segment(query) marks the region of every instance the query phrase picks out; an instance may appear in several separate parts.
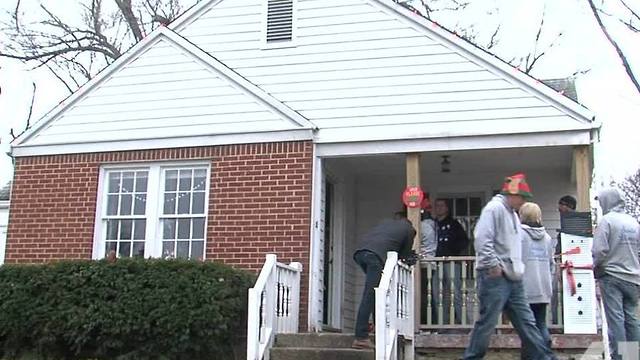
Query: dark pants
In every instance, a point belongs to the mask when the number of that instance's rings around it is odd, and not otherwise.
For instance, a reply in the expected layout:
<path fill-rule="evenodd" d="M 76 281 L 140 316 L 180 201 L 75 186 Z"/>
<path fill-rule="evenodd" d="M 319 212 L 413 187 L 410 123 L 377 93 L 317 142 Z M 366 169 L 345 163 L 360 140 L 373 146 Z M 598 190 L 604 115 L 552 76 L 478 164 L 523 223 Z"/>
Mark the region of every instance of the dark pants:
<path fill-rule="evenodd" d="M 539 330 L 544 342 L 551 347 L 551 338 L 549 330 L 546 324 L 546 319 L 547 303 L 535 303 L 529 305 L 533 313 L 535 319 L 536 325 Z M 524 346 L 522 346 L 521 353 L 521 359 L 530 359 L 534 360 L 530 355 L 531 351 Z"/>
<path fill-rule="evenodd" d="M 640 293 L 640 286 L 609 275 L 605 275 L 599 279 L 601 291 L 608 328 L 608 336 L 612 360 L 622 359 L 623 350 L 619 349 L 620 345 L 619 342 L 632 342 L 635 348 L 640 340 L 640 324 L 637 318 L 636 314 Z"/>
<path fill-rule="evenodd" d="M 489 346 L 489 340 L 504 309 L 518 334 L 524 347 L 528 348 L 533 359 L 539 360 L 556 359 L 549 346 L 544 340 L 537 327 L 535 319 L 524 294 L 524 288 L 521 281 L 510 281 L 503 276 L 489 277 L 487 270 L 479 270 L 477 275 L 478 295 L 480 306 L 480 318 L 475 322 L 470 342 L 464 353 L 464 359 L 483 359 Z"/>
<path fill-rule="evenodd" d="M 380 281 L 383 268 L 383 264 L 381 260 L 375 253 L 365 250 L 360 250 L 354 254 L 354 259 L 361 268 L 365 274 L 365 283 L 362 298 L 356 318 L 355 335 L 356 339 L 366 339 L 369 335 L 369 319 L 375 308 L 375 295 L 374 288 L 379 286 Z"/>

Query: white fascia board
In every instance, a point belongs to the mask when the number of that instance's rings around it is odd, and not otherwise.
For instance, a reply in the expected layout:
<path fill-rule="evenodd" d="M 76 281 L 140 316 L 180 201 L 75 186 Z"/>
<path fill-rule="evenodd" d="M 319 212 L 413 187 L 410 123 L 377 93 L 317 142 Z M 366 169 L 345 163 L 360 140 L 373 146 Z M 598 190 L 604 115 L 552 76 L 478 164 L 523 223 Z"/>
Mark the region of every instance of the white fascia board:
<path fill-rule="evenodd" d="M 401 140 L 379 141 L 369 141 L 346 143 L 331 143 L 315 144 L 316 156 L 321 157 L 333 157 L 361 155 L 442 151 L 469 150 L 529 147 L 558 146 L 585 145 L 591 144 L 592 140 L 591 135 L 588 131 L 576 131 L 572 132 L 558 132 L 479 136 Z"/>
<path fill-rule="evenodd" d="M 127 140 L 67 144 L 27 145 L 13 147 L 11 155 L 15 157 L 66 154 L 123 151 L 192 147 L 271 142 L 302 141 L 312 141 L 314 132 L 310 129 L 297 129 L 295 130 L 271 131 L 261 132 L 198 136 Z"/>
<path fill-rule="evenodd" d="M 226 78 L 230 83 L 240 87 L 244 92 L 253 96 L 259 101 L 298 127 L 313 129 L 317 128 L 305 118 L 268 94 L 196 46 L 174 32 L 164 27 L 160 27 L 139 42 L 124 55 L 119 58 L 69 97 L 63 101 L 48 114 L 13 142 L 14 146 L 18 146 L 28 140 L 41 129 L 52 122 L 88 94 L 96 87 L 109 78 L 113 74 L 132 61 L 141 53 L 161 40 L 167 40 L 190 54 L 204 66 Z"/>
<path fill-rule="evenodd" d="M 598 127 L 594 122 L 595 116 L 592 111 L 558 93 L 538 80 L 524 73 L 493 55 L 471 44 L 457 35 L 446 30 L 436 23 L 429 20 L 420 15 L 414 13 L 391 0 L 369 0 L 370 2 L 378 5 L 399 15 L 399 19 L 405 19 L 415 29 L 433 36 L 443 43 L 459 50 L 461 54 L 472 61 L 480 63 L 507 80 L 512 79 L 517 83 L 546 99 L 559 109 L 579 121 L 592 124 L 594 129 Z"/>
<path fill-rule="evenodd" d="M 298 127 L 310 129 L 316 129 L 316 126 L 297 112 L 282 103 L 237 73 L 215 58 L 181 36 L 169 29 L 163 28 L 163 32 L 166 37 L 180 47 L 192 55 L 205 66 L 213 69 L 219 74 L 223 76 L 229 81 L 241 87 L 243 91 L 254 96 L 257 100 L 274 110 L 282 117 L 288 120 Z"/>
<path fill-rule="evenodd" d="M 209 10 L 212 7 L 223 1 L 224 0 L 205 0 L 194 5 L 173 21 L 166 27 L 176 32 L 179 32 L 184 29 L 187 25 L 196 20 L 205 12 Z"/>
<path fill-rule="evenodd" d="M 0 201 L 0 209 L 9 209 L 10 205 L 10 201 L 5 200 L 1 200 L 3 201 Z"/>

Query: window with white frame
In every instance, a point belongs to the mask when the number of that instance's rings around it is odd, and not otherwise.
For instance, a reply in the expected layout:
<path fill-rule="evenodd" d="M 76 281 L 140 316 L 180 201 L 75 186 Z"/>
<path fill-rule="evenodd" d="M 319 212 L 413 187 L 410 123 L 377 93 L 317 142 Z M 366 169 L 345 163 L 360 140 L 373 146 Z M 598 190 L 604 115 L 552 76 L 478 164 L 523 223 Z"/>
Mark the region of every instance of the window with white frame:
<path fill-rule="evenodd" d="M 119 257 L 143 256 L 148 257 L 204 259 L 206 230 L 209 168 L 208 164 L 182 165 L 171 165 L 155 164 L 142 167 L 120 168 L 104 168 L 101 179 L 101 192 L 96 230 L 96 242 L 94 248 L 94 258 L 101 258 L 112 252 Z"/>

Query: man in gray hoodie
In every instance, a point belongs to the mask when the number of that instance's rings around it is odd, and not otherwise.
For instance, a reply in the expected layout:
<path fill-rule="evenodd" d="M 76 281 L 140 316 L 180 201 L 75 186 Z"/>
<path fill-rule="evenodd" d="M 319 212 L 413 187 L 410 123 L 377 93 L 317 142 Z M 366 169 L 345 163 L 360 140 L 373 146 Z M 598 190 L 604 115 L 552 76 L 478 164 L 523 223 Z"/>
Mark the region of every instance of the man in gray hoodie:
<path fill-rule="evenodd" d="M 475 238 L 474 245 L 476 253 L 477 289 L 480 306 L 480 318 L 475 322 L 469 346 L 465 350 L 464 359 L 481 359 L 485 356 L 491 335 L 495 328 L 500 314 L 505 310 L 524 345 L 529 351 L 532 358 L 538 360 L 556 359 L 549 346 L 544 340 L 537 327 L 533 314 L 525 297 L 522 279 L 524 265 L 522 261 L 521 232 L 520 222 L 516 213 L 525 200 L 532 196 L 524 174 L 518 173 L 507 178 L 499 195 L 495 196 L 483 209 L 474 231 Z"/>
<path fill-rule="evenodd" d="M 594 275 L 598 280 L 601 291 L 607 323 L 612 360 L 622 359 L 622 352 L 619 342 L 634 342 L 630 347 L 638 351 L 638 341 L 640 341 L 640 324 L 636 316 L 640 289 L 640 267 L 638 253 L 640 245 L 640 226 L 634 218 L 624 212 L 624 197 L 620 190 L 615 188 L 606 188 L 599 193 L 598 199 L 604 215 L 595 232 L 592 251 L 594 271 Z"/>

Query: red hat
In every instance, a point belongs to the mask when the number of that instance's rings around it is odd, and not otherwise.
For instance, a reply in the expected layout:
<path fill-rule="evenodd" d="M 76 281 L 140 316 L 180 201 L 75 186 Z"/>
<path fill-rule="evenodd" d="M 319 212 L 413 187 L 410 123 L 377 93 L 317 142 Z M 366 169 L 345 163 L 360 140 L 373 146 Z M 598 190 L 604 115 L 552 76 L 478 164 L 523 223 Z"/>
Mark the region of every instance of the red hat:
<path fill-rule="evenodd" d="M 501 194 L 508 195 L 520 195 L 526 198 L 533 198 L 530 188 L 526 181 L 526 176 L 522 173 L 517 173 L 513 175 L 506 178 L 501 190 Z"/>

